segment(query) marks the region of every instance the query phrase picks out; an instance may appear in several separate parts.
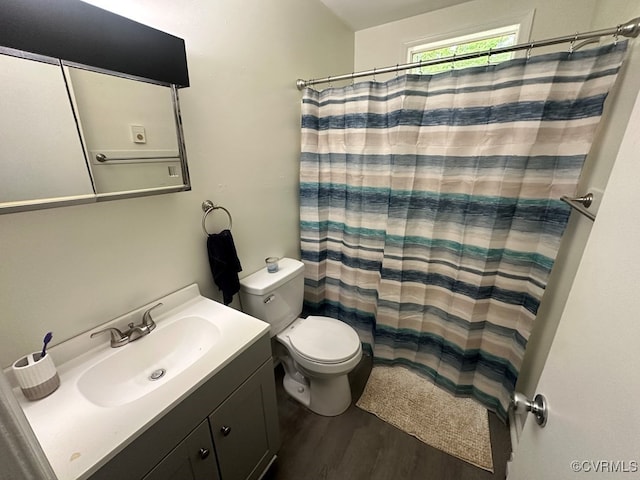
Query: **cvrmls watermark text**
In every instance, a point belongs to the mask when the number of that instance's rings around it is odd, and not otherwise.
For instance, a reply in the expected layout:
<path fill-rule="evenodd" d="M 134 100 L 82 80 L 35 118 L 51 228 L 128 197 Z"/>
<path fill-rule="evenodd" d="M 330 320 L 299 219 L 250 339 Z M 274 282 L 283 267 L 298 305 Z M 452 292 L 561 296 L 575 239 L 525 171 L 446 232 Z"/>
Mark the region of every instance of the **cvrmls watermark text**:
<path fill-rule="evenodd" d="M 640 471 L 640 462 L 633 460 L 575 460 L 570 463 L 571 470 L 574 472 L 591 473 L 635 473 Z"/>

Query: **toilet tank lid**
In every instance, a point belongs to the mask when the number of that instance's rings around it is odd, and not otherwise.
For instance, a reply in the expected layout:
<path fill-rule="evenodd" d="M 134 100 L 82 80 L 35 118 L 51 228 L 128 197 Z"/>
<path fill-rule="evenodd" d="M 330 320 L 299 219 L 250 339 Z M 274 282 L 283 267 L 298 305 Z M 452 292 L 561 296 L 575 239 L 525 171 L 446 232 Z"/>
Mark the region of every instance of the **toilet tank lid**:
<path fill-rule="evenodd" d="M 296 276 L 303 273 L 304 269 L 304 264 L 300 261 L 288 258 L 281 258 L 278 262 L 279 268 L 277 272 L 271 273 L 268 272 L 266 266 L 254 273 L 245 277 L 240 280 L 240 286 L 241 290 L 247 293 L 257 295 L 263 295 L 272 291 Z"/>

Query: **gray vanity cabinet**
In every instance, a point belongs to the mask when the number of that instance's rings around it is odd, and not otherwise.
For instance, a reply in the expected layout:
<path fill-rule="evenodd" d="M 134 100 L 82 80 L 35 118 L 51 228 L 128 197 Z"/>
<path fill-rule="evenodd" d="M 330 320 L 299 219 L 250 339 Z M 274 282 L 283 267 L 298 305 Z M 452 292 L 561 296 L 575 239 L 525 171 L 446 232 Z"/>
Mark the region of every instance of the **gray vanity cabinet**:
<path fill-rule="evenodd" d="M 172 409 L 91 476 L 91 480 L 136 479 L 149 480 L 257 480 L 275 458 L 280 445 L 279 427 L 270 339 L 267 331 L 263 336 Z"/>
<path fill-rule="evenodd" d="M 208 423 L 204 421 L 143 479 L 148 480 L 219 480 L 218 470 Z"/>
<path fill-rule="evenodd" d="M 272 457 L 270 453 L 269 422 L 268 413 L 265 409 L 265 396 L 269 395 L 269 390 L 264 388 L 268 383 L 268 379 L 273 377 L 272 366 L 271 371 L 263 369 L 259 371 L 237 390 L 208 417 L 214 441 L 221 476 L 223 480 L 251 480 L 258 479 L 270 462 Z"/>

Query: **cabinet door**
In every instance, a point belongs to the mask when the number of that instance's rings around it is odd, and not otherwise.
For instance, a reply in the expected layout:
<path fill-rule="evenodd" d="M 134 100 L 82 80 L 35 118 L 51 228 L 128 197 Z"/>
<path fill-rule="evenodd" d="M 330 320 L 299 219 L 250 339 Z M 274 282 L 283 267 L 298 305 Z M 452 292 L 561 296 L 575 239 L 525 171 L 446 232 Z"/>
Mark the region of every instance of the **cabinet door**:
<path fill-rule="evenodd" d="M 208 423 L 204 421 L 184 440 L 170 453 L 149 473 L 142 480 L 219 480 L 218 470 Z"/>
<path fill-rule="evenodd" d="M 277 425 L 273 427 L 273 419 L 278 417 L 275 411 L 275 395 L 272 363 L 269 361 L 243 384 L 212 413 L 209 418 L 221 476 L 223 480 L 253 480 L 258 478 L 274 457 L 278 442 Z"/>

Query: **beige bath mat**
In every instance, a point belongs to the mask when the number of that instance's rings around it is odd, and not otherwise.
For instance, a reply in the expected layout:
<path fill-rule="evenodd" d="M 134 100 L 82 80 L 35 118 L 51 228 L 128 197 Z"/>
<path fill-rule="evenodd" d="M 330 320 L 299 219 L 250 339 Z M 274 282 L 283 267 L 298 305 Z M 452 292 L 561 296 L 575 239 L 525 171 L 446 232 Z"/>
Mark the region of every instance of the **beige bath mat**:
<path fill-rule="evenodd" d="M 471 399 L 457 398 L 414 373 L 402 367 L 375 366 L 372 371 L 364 391 L 356 405 L 429 445 L 483 469 L 493 472 L 493 464 L 487 410 Z"/>

